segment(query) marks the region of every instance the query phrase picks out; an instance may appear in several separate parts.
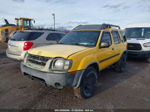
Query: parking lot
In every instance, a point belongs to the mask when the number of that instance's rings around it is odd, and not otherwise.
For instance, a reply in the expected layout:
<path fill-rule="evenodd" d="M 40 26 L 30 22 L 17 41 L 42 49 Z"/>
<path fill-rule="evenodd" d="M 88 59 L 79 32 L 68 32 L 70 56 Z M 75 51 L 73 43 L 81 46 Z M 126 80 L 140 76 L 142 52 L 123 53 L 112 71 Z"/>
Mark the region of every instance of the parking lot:
<path fill-rule="evenodd" d="M 72 89 L 68 88 L 61 90 L 56 89 L 51 87 L 48 87 L 38 82 L 29 79 L 20 74 L 20 66 L 19 62 L 12 60 L 7 58 L 5 54 L 6 44 L 0 43 L 0 108 L 3 109 L 32 109 L 30 108 L 37 109 L 65 109 L 69 108 L 80 109 L 132 109 L 150 109 L 150 64 L 145 62 L 144 60 L 135 60 L 128 59 L 127 67 L 126 72 L 122 73 L 117 73 L 109 69 L 105 70 L 100 73 L 101 77 L 99 80 L 96 95 L 88 100 L 75 98 Z"/>

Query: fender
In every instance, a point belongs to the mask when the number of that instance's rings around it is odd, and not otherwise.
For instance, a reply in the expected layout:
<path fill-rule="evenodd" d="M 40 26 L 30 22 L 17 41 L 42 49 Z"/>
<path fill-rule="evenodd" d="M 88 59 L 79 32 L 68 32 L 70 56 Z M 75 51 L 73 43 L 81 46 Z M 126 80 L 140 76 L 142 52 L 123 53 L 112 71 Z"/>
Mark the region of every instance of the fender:
<path fill-rule="evenodd" d="M 78 88 L 79 87 L 84 73 L 87 68 L 93 64 L 97 64 L 98 66 L 98 64 L 95 60 L 95 62 L 90 63 L 82 70 L 78 71 L 74 79 L 74 80 L 73 84 L 74 88 Z M 97 74 L 96 76 L 95 76 L 97 80 L 98 78 Z"/>
<path fill-rule="evenodd" d="M 92 54 L 93 55 L 88 55 L 83 58 L 80 62 L 78 67 L 77 70 L 81 70 L 85 69 L 90 65 L 94 63 L 97 63 L 99 65 L 97 61 L 97 57 L 96 56 Z"/>

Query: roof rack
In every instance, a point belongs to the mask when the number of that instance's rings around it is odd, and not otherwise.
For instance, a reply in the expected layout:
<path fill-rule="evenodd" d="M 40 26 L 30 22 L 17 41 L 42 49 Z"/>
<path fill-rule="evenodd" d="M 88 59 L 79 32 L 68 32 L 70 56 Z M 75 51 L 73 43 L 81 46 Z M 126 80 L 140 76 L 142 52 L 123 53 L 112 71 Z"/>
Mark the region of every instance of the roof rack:
<path fill-rule="evenodd" d="M 102 27 L 104 27 L 104 29 L 107 28 L 115 28 L 118 29 L 116 28 L 120 29 L 120 26 L 116 25 L 108 24 L 102 24 Z"/>
<path fill-rule="evenodd" d="M 74 28 L 73 30 L 86 29 L 96 29 L 103 30 L 101 29 L 111 28 L 120 29 L 120 26 L 109 24 L 103 24 L 97 25 L 99 24 L 93 25 L 95 24 L 91 25 L 80 25 Z"/>

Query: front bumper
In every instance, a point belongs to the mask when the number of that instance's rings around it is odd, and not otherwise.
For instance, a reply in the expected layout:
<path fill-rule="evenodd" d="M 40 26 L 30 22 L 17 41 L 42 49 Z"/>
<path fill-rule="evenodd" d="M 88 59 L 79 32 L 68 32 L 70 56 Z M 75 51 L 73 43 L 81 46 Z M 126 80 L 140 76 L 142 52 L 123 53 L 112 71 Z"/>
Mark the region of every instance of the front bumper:
<path fill-rule="evenodd" d="M 82 71 L 77 71 L 77 73 L 73 75 L 66 73 L 54 73 L 44 72 L 30 68 L 23 64 L 21 64 L 21 71 L 23 75 L 27 75 L 28 76 L 32 79 L 34 79 L 32 80 L 36 79 L 43 82 L 44 83 L 49 86 L 53 86 L 53 87 L 61 89 L 62 88 L 67 86 L 68 87 L 77 87 L 80 80 L 79 81 L 81 74 L 84 72 Z"/>
<path fill-rule="evenodd" d="M 132 51 L 128 50 L 128 56 L 131 57 L 145 58 L 149 58 L 150 56 L 150 51 Z"/>

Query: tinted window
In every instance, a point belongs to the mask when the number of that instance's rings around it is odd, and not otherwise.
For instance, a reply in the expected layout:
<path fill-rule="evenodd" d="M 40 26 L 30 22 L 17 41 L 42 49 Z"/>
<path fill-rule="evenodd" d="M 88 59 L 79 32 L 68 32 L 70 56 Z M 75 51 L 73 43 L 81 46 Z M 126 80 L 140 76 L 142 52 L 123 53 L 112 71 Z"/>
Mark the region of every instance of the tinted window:
<path fill-rule="evenodd" d="M 129 38 L 142 38 L 142 29 L 140 28 L 129 28 L 127 29 L 126 30 L 126 37 Z"/>
<path fill-rule="evenodd" d="M 127 40 L 126 36 L 123 36 L 123 41 L 126 42 Z"/>
<path fill-rule="evenodd" d="M 124 42 L 128 41 L 127 40 L 127 39 L 125 35 L 125 31 L 123 30 L 120 31 L 121 37 L 122 37 Z"/>
<path fill-rule="evenodd" d="M 59 41 L 64 35 L 65 34 L 55 33 L 51 33 L 47 36 L 46 40 L 53 41 Z"/>
<path fill-rule="evenodd" d="M 146 38 L 150 39 L 150 28 L 127 28 L 125 34 L 127 38 Z"/>
<path fill-rule="evenodd" d="M 11 39 L 11 40 L 18 41 L 28 41 L 35 40 L 43 34 L 42 32 L 16 32 Z"/>
<path fill-rule="evenodd" d="M 144 28 L 143 38 L 149 38 L 150 40 L 150 28 Z"/>
<path fill-rule="evenodd" d="M 118 31 L 112 31 L 113 38 L 114 40 L 115 45 L 116 44 L 120 43 L 120 37 L 118 33 Z"/>
<path fill-rule="evenodd" d="M 101 38 L 101 43 L 104 42 L 104 43 L 108 43 L 110 46 L 112 43 L 111 37 L 109 32 L 103 32 L 102 39 Z"/>
<path fill-rule="evenodd" d="M 64 36 L 59 42 L 61 44 L 77 45 L 85 46 L 89 47 L 93 47 L 96 46 L 97 41 L 99 37 L 100 31 L 73 31 L 69 33 Z"/>

